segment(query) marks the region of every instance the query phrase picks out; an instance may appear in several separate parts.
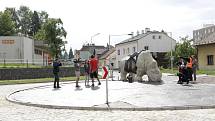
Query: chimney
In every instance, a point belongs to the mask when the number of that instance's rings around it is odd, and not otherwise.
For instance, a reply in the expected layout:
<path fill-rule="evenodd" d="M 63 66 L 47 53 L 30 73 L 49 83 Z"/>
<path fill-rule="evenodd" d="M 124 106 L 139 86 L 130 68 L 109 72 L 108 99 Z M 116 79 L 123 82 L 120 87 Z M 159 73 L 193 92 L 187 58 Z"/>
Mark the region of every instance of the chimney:
<path fill-rule="evenodd" d="M 139 35 L 139 31 L 137 29 L 137 35 Z"/>
<path fill-rule="evenodd" d="M 144 30 L 142 30 L 142 34 L 144 34 Z"/>
<path fill-rule="evenodd" d="M 134 36 L 134 32 L 131 32 L 132 36 L 133 39 Z"/>
<path fill-rule="evenodd" d="M 145 31 L 146 33 L 150 32 L 150 28 L 145 28 Z"/>

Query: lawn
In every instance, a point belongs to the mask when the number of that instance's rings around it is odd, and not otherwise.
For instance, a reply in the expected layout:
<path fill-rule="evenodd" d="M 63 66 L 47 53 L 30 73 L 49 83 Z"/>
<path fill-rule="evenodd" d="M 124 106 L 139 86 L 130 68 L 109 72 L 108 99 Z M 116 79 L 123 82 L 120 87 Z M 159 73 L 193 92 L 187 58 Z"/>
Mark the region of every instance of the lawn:
<path fill-rule="evenodd" d="M 23 64 L 25 63 L 21 64 L 11 63 L 5 63 L 7 64 L 0 63 L 0 68 L 37 68 L 48 67 L 46 66 L 37 65 L 31 64 Z"/>
<path fill-rule="evenodd" d="M 204 74 L 211 75 L 215 75 L 215 70 L 197 70 L 197 74 Z M 171 69 L 164 69 L 162 68 L 160 69 L 162 73 L 168 73 L 177 74 L 178 72 L 179 71 L 175 68 L 173 69 L 173 73 Z"/>
<path fill-rule="evenodd" d="M 6 85 L 17 84 L 21 84 L 36 83 L 40 83 L 53 82 L 54 78 L 41 78 L 37 79 L 27 79 L 13 80 L 0 80 L 0 85 Z M 71 81 L 75 81 L 76 79 L 76 77 L 62 77 L 64 78 L 60 78 L 60 82 Z M 85 78 L 86 77 L 82 76 L 81 75 L 80 80 L 84 80 Z"/>

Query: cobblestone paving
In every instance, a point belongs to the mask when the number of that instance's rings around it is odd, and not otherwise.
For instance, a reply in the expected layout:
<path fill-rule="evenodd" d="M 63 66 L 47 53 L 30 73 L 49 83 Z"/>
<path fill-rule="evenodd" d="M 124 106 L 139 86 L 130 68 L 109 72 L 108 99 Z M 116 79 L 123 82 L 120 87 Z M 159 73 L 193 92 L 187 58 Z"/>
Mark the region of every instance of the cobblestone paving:
<path fill-rule="evenodd" d="M 57 109 L 50 109 L 34 107 L 20 105 L 11 103 L 5 100 L 5 96 L 16 90 L 43 85 L 45 84 L 29 84 L 27 85 L 16 85 L 4 86 L 0 86 L 0 121 L 62 121 L 60 120 L 67 121 L 121 121 L 211 121 L 215 120 L 215 109 L 190 110 L 186 110 L 160 111 L 91 111 L 79 110 Z"/>

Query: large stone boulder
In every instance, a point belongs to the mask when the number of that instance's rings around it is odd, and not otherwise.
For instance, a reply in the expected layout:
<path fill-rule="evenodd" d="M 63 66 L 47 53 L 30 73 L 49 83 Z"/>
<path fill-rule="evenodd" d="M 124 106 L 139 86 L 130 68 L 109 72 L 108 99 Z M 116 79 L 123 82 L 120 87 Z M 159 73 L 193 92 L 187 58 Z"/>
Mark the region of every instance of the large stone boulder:
<path fill-rule="evenodd" d="M 139 55 L 136 63 L 137 69 L 137 74 L 135 80 L 140 81 L 142 81 L 142 76 L 146 74 L 148 77 L 148 81 L 161 81 L 161 79 L 162 75 L 157 65 L 157 64 L 156 60 L 154 60 L 150 52 L 151 51 L 142 51 Z"/>
<path fill-rule="evenodd" d="M 142 51 L 138 56 L 138 57 L 135 64 L 132 62 L 132 67 L 130 68 L 136 68 L 136 74 L 129 72 L 126 71 L 125 68 L 126 62 L 129 58 L 129 56 L 122 59 L 120 63 L 120 67 L 121 79 L 119 80 L 127 80 L 126 77 L 127 73 L 130 73 L 130 74 L 136 82 L 137 81 L 142 81 L 142 77 L 143 75 L 147 75 L 148 77 L 148 81 L 159 82 L 161 81 L 162 74 L 161 73 L 157 65 L 157 64 L 156 60 L 154 60 L 150 52 L 151 51 Z"/>

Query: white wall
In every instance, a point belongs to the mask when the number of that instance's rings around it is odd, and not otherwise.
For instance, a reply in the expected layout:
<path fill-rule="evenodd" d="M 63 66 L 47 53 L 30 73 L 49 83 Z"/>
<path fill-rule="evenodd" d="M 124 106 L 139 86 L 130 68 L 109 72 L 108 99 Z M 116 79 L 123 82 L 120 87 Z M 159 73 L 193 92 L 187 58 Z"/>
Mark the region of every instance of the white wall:
<path fill-rule="evenodd" d="M 0 36 L 0 59 L 23 59 L 23 54 L 24 56 L 23 51 L 24 53 L 23 46 L 23 41 L 22 41 L 24 37 L 10 36 Z M 14 41 L 14 43 L 8 44 L 4 44 L 5 41 Z"/>
<path fill-rule="evenodd" d="M 34 40 L 33 40 L 29 38 L 24 37 L 23 40 L 24 44 L 22 45 L 24 45 L 23 50 L 24 48 L 24 58 L 23 58 L 25 61 L 28 60 L 28 62 L 32 62 L 33 57 L 34 53 Z"/>
<path fill-rule="evenodd" d="M 148 46 L 150 51 L 153 52 L 170 52 L 172 47 L 172 50 L 174 50 L 176 43 L 176 41 L 170 37 L 165 34 L 166 33 L 157 32 L 153 33 L 153 32 L 145 36 L 137 41 L 132 41 L 125 43 L 116 45 L 116 68 L 118 68 L 119 62 L 121 59 L 128 55 L 131 55 L 133 52 L 132 48 L 135 47 L 136 49 L 136 51 L 135 52 L 143 50 L 145 50 L 144 47 L 147 46 Z M 130 53 L 127 53 L 127 48 L 130 48 Z M 118 50 L 120 50 L 120 55 L 118 55 Z M 123 49 L 125 49 L 125 53 L 123 53 Z M 153 39 L 153 36 L 155 36 L 155 39 Z M 159 36 L 161 36 L 160 40 L 159 37 Z M 138 48 L 137 46 L 138 44 Z"/>
<path fill-rule="evenodd" d="M 144 49 L 145 46 L 149 46 L 149 50 L 152 52 L 170 52 L 172 47 L 173 51 L 174 50 L 176 43 L 177 42 L 173 39 L 167 36 L 166 34 L 162 33 L 153 33 L 151 34 L 150 34 L 144 37 L 139 40 L 138 41 L 138 50 L 141 51 L 139 50 Z M 153 39 L 153 36 L 155 36 L 155 39 Z M 161 39 L 159 39 L 159 36 L 161 36 Z"/>
<path fill-rule="evenodd" d="M 110 59 L 110 62 L 113 63 L 114 63 L 114 64 L 113 68 L 117 68 L 116 63 L 117 65 L 116 58 L 116 54 L 117 54 L 115 50 L 114 52 L 109 55 Z"/>
<path fill-rule="evenodd" d="M 131 41 L 133 42 L 129 42 L 122 44 L 116 45 L 116 64 L 115 64 L 117 68 L 119 64 L 119 62 L 123 57 L 124 57 L 128 55 L 134 54 L 133 53 L 133 47 L 135 47 L 135 52 L 137 52 L 137 42 L 135 41 Z M 118 55 L 118 50 L 120 50 L 120 55 Z M 128 53 L 128 49 L 129 47 L 129 51 Z M 123 52 L 125 49 L 125 53 Z"/>
<path fill-rule="evenodd" d="M 20 61 L 21 62 L 20 58 L 21 60 L 22 58 L 22 63 L 24 59 L 25 63 L 28 58 L 28 62 L 32 62 L 33 57 L 34 53 L 34 40 L 31 39 L 26 37 L 16 36 L 0 36 L 0 59 L 4 59 L 4 58 L 8 60 L 9 59 L 11 59 L 12 62 Z M 6 44 L 5 45 L 3 41 L 14 41 L 14 43 Z M 18 60 L 19 58 L 19 61 Z"/>

